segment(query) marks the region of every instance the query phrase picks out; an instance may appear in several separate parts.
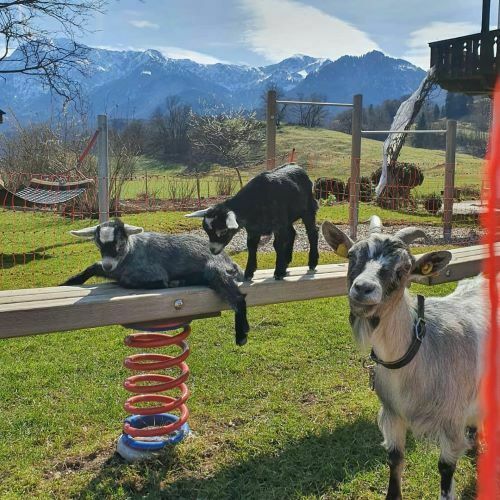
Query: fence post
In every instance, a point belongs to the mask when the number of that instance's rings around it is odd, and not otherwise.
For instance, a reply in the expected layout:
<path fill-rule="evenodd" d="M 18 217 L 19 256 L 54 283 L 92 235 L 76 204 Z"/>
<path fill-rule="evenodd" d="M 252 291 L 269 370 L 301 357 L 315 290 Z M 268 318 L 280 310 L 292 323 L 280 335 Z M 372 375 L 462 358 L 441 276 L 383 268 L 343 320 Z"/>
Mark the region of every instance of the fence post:
<path fill-rule="evenodd" d="M 109 220 L 109 176 L 108 153 L 108 134 L 107 115 L 98 115 L 98 131 L 99 129 L 98 142 L 98 191 L 99 223 L 105 222 Z"/>
<path fill-rule="evenodd" d="M 360 174 L 361 141 L 362 119 L 362 95 L 358 94 L 353 96 L 352 121 L 352 135 L 351 158 L 351 168 L 349 192 L 350 193 L 349 206 L 349 215 L 350 237 L 355 240 L 357 236 L 358 214 L 358 210 L 360 186 L 359 184 Z"/>
<path fill-rule="evenodd" d="M 447 120 L 446 137 L 446 149 L 445 172 L 444 202 L 443 207 L 443 237 L 445 241 L 451 240 L 453 210 L 454 192 L 455 170 L 456 141 L 457 125 L 456 120 Z"/>
<path fill-rule="evenodd" d="M 266 138 L 266 148 L 267 170 L 275 168 L 276 158 L 276 90 L 269 90 L 267 94 L 267 115 Z"/>

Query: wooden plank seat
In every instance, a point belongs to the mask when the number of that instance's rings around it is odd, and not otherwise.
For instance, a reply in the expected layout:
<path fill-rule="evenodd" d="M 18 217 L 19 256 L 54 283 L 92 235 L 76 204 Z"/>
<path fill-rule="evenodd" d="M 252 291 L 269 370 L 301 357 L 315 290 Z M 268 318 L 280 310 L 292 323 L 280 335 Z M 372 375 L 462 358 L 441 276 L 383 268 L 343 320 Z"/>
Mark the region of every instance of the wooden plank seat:
<path fill-rule="evenodd" d="M 229 308 L 227 304 L 220 300 L 213 291 L 205 287 L 189 287 L 154 290 L 127 290 L 110 283 L 75 287 L 68 286 L 0 291 L 0 338 L 26 336 L 45 333 L 111 325 L 144 322 L 155 320 L 211 316 Z M 247 295 L 247 306 L 255 306 L 345 295 L 347 264 L 319 265 L 315 273 L 309 273 L 306 267 L 293 267 L 284 281 L 274 281 L 273 270 L 257 271 L 252 283 L 242 283 L 241 288 Z M 483 246 L 473 246 L 452 250 L 453 258 L 446 270 L 439 276 L 419 279 L 420 283 L 430 285 L 454 281 L 473 276 L 480 272 L 482 261 L 487 257 L 487 249 Z"/>

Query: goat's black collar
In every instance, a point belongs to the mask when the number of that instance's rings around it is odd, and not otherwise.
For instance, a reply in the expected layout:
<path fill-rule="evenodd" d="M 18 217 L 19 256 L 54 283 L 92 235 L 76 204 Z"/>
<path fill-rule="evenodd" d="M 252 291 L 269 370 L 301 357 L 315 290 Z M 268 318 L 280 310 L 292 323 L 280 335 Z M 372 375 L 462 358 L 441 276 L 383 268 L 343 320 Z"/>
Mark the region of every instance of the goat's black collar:
<path fill-rule="evenodd" d="M 411 343 L 406 353 L 396 361 L 386 362 L 377 357 L 373 349 L 371 350 L 370 357 L 375 363 L 389 369 L 398 369 L 405 366 L 411 362 L 419 350 L 426 333 L 425 308 L 425 301 L 424 296 L 418 294 L 417 299 L 418 303 L 417 314 L 417 318 L 413 329 L 414 335 Z"/>

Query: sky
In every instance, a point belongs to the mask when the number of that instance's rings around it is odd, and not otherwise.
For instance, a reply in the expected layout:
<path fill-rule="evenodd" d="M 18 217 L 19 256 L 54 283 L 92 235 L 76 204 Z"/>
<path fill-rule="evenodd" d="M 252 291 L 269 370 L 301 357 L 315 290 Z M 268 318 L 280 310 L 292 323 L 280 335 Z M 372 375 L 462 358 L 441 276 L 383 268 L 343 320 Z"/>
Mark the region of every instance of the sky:
<path fill-rule="evenodd" d="M 361 55 L 372 50 L 380 50 L 388 55 L 405 59 L 425 69 L 429 66 L 430 53 L 427 42 L 480 32 L 481 22 L 481 0 L 118 0 L 110 0 L 106 13 L 94 17 L 88 27 L 93 31 L 81 40 L 92 46 L 121 50 L 132 49 L 155 49 L 172 58 L 188 58 L 207 64 L 222 62 L 259 66 L 273 63 L 295 54 L 305 54 L 334 60 L 343 55 Z M 498 0 L 492 0 L 491 27 L 497 27 Z"/>

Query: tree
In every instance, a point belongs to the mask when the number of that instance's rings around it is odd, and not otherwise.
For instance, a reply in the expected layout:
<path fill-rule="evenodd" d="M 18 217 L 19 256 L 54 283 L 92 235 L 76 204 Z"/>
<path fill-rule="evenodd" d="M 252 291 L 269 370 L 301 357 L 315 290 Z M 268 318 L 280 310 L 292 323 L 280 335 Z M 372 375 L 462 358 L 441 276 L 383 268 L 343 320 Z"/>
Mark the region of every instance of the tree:
<path fill-rule="evenodd" d="M 103 9 L 107 0 L 59 0 L 55 1 L 39 0 L 6 0 L 0 2 L 0 75 L 17 74 L 24 74 L 38 79 L 54 93 L 60 96 L 67 102 L 76 99 L 79 95 L 79 89 L 74 77 L 76 73 L 84 74 L 87 49 L 75 41 L 85 32 L 88 20 Z"/>
<path fill-rule="evenodd" d="M 154 112 L 149 124 L 149 134 L 146 151 L 152 156 L 162 160 L 169 159 L 182 160 L 188 155 L 190 147 L 188 134 L 191 109 L 189 105 L 183 104 L 177 96 L 173 96 L 166 99 L 164 109 L 159 108 Z"/>
<path fill-rule="evenodd" d="M 448 92 L 446 96 L 445 105 L 446 117 L 450 119 L 459 119 L 468 113 L 469 108 L 472 104 L 472 97 L 462 94 L 457 94 Z"/>
<path fill-rule="evenodd" d="M 415 134 L 412 138 L 412 146 L 419 148 L 424 148 L 426 145 L 426 134 Z M 423 111 L 419 115 L 416 126 L 416 130 L 428 130 L 428 125 L 426 115 Z"/>
<path fill-rule="evenodd" d="M 434 121 L 438 121 L 440 119 L 440 115 L 441 115 L 440 109 L 438 104 L 435 104 L 433 110 L 433 119 Z"/>
<path fill-rule="evenodd" d="M 236 170 L 241 188 L 243 185 L 240 168 L 252 160 L 261 159 L 264 140 L 265 125 L 257 120 L 254 115 L 246 116 L 240 111 L 215 116 L 191 114 L 189 137 L 191 142 L 193 161 L 211 162 L 232 168 Z"/>
<path fill-rule="evenodd" d="M 295 106 L 294 113 L 298 125 L 310 128 L 320 127 L 326 118 L 327 111 L 324 106 L 313 104 L 305 104 L 301 105 Z M 313 102 L 322 102 L 326 101 L 326 97 L 318 94 L 313 94 L 308 98 L 306 98 L 300 93 L 297 100 Z"/>

